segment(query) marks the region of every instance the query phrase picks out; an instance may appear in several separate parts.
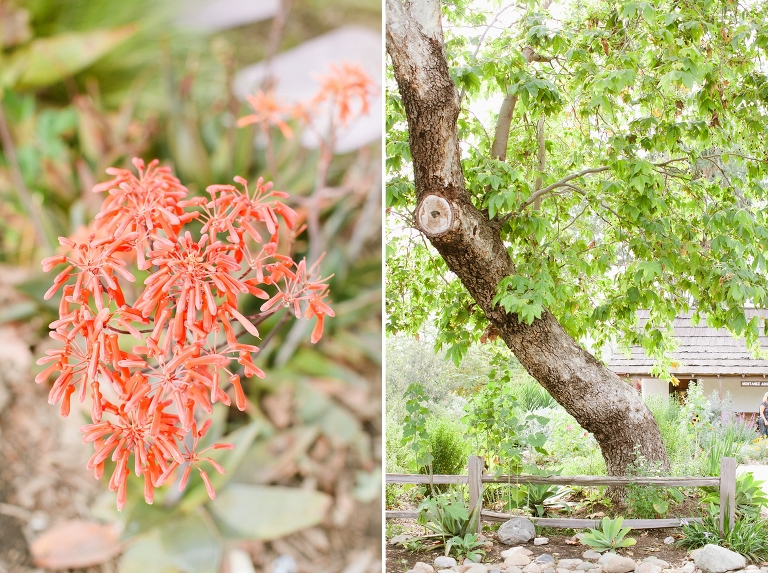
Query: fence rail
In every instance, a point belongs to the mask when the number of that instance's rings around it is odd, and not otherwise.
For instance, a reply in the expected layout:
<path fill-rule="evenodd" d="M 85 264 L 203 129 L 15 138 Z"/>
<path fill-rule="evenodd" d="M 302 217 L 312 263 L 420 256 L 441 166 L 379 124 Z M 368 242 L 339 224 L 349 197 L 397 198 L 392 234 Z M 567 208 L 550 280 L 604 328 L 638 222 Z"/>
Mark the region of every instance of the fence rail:
<path fill-rule="evenodd" d="M 622 525 L 636 529 L 649 529 L 678 527 L 686 523 L 701 522 L 701 518 L 668 518 L 666 519 L 625 519 Z M 537 525 L 543 527 L 580 529 L 600 527 L 600 519 L 550 518 L 542 518 L 532 517 L 531 520 Z M 488 510 L 481 510 L 481 519 L 491 522 L 505 522 L 515 515 L 507 513 L 497 512 Z M 386 510 L 386 519 L 417 519 L 418 511 L 406 510 Z"/>
<path fill-rule="evenodd" d="M 496 512 L 482 509 L 483 484 L 534 485 L 624 486 L 630 485 L 672 487 L 698 487 L 711 486 L 718 487 L 720 492 L 720 507 L 719 524 L 722 532 L 726 521 L 726 511 L 728 515 L 727 523 L 733 525 L 735 517 L 736 459 L 722 457 L 720 477 L 682 477 L 552 476 L 512 475 L 492 476 L 484 474 L 483 457 L 470 456 L 468 460 L 468 475 L 442 475 L 386 474 L 386 484 L 469 484 L 470 508 L 479 507 L 481 519 L 477 523 L 478 533 L 481 529 L 481 521 L 507 521 L 513 514 Z M 693 522 L 702 522 L 698 517 L 651 519 L 625 519 L 623 525 L 637 529 L 646 529 L 676 527 Z M 531 518 L 538 526 L 558 528 L 580 528 L 599 527 L 599 520 L 593 519 L 558 518 Z M 385 519 L 415 519 L 419 512 L 387 510 Z"/>

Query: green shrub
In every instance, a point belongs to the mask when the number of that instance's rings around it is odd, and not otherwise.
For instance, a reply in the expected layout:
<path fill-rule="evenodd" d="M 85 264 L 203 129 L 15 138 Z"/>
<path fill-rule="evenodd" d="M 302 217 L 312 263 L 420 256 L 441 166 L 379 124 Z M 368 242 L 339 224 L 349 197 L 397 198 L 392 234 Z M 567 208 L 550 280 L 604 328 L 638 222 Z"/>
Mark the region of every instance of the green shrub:
<path fill-rule="evenodd" d="M 674 502 L 680 502 L 685 498 L 678 488 L 664 488 L 656 486 L 640 485 L 631 485 L 626 488 L 625 501 L 628 513 L 637 518 L 665 518 L 670 508 L 670 504 Z M 636 447 L 635 455 L 636 461 L 627 468 L 628 475 L 645 477 L 666 476 L 660 464 L 650 464 Z"/>
<path fill-rule="evenodd" d="M 567 413 L 563 407 L 557 406 L 546 411 L 546 416 L 551 420 L 546 429 L 548 438 L 544 446 L 550 457 L 550 464 L 564 475 L 605 475 L 606 471 L 604 461 L 600 452 L 599 446 L 592 435 L 581 427 L 571 415 Z"/>
<path fill-rule="evenodd" d="M 768 437 L 756 437 L 749 443 L 742 445 L 739 451 L 740 458 L 754 463 L 759 462 L 764 462 L 768 461 Z"/>
<path fill-rule="evenodd" d="M 517 401 L 517 406 L 524 411 L 531 412 L 543 408 L 549 408 L 557 406 L 557 402 L 552 397 L 534 378 L 527 377 L 510 385 L 510 393 Z"/>
<path fill-rule="evenodd" d="M 740 444 L 736 443 L 735 438 L 735 433 L 732 431 L 724 431 L 719 439 L 711 440 L 708 445 L 706 455 L 702 457 L 701 464 L 701 471 L 704 476 L 720 476 L 720 471 L 721 461 L 723 457 L 734 457 L 740 448 Z"/>
<path fill-rule="evenodd" d="M 657 421 L 663 442 L 669 458 L 671 475 L 694 475 L 698 473 L 700 465 L 698 461 L 700 454 L 696 432 L 688 417 L 689 412 L 675 400 L 666 396 L 653 395 L 646 397 L 645 402 Z"/>
<path fill-rule="evenodd" d="M 687 550 L 702 547 L 707 544 L 715 544 L 739 553 L 754 562 L 760 562 L 768 559 L 768 525 L 757 516 L 746 516 L 737 519 L 733 526 L 724 535 L 719 532 L 719 519 L 717 511 L 711 505 L 706 514 L 702 519 L 702 523 L 694 522 L 684 525 L 682 529 L 683 538 L 676 543 Z"/>
<path fill-rule="evenodd" d="M 427 424 L 428 439 L 432 457 L 432 467 L 434 475 L 458 475 L 465 473 L 468 457 L 468 449 L 462 426 L 458 423 L 444 418 L 431 417 Z"/>

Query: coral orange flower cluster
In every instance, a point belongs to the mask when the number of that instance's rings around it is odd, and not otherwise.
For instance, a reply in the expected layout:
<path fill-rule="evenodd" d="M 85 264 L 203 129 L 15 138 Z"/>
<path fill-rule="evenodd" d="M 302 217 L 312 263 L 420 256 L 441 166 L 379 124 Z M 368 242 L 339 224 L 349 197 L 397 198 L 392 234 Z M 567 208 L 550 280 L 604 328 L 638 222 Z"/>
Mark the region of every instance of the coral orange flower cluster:
<path fill-rule="evenodd" d="M 259 91 L 245 97 L 255 113 L 240 117 L 237 122 L 238 128 L 257 123 L 263 132 L 274 126 L 279 128 L 285 138 L 290 138 L 293 133 L 285 119 L 297 119 L 306 124 L 310 123 L 311 116 L 315 115 L 318 104 L 327 103 L 330 107 L 331 117 L 345 127 L 357 116 L 362 116 L 369 112 L 370 101 L 376 90 L 373 80 L 358 63 L 342 62 L 337 65 L 330 63 L 328 73 L 317 77 L 320 86 L 317 93 L 309 102 L 297 103 L 292 106 L 278 102 L 272 92 Z"/>
<path fill-rule="evenodd" d="M 253 363 L 258 346 L 240 341 L 244 334 L 259 339 L 257 324 L 284 307 L 298 318 L 317 319 L 311 340 L 316 343 L 322 335 L 324 317 L 335 314 L 327 304 L 327 280 L 314 277 L 315 269 L 278 253 L 281 224 L 293 229 L 297 214 L 281 200 L 288 196 L 259 179 L 251 191 L 245 179 L 235 178 L 236 185 L 214 185 L 207 188 L 209 197 L 191 197 L 169 168 L 133 159 L 138 176 L 129 170 L 109 168 L 112 179 L 95 187 L 94 192 L 108 192 L 89 239 L 81 243 L 59 238 L 68 253 L 50 257 L 42 262 L 45 272 L 64 264 L 44 298 L 49 299 L 61 290 L 59 318 L 51 324 L 50 336 L 61 344 L 37 362 L 48 366 L 35 378 L 38 384 L 57 374 L 49 394 L 50 404 L 60 404 L 61 415 L 69 415 L 73 393 L 81 403 L 90 395 L 92 423 L 82 427 L 83 441 L 95 447 L 87 466 L 100 478 L 108 458 L 116 463 L 108 487 L 117 493 L 117 508 L 124 508 L 131 455 L 134 474 L 143 477 L 145 502 L 153 503 L 154 489 L 167 481 L 177 468 L 184 467 L 179 489 L 184 489 L 194 465 L 212 498 L 216 497 L 203 461 L 222 474 L 225 469 L 204 452 L 233 446 L 218 443 L 197 452 L 197 445 L 210 426 L 210 419 L 201 423 L 217 401 L 230 405 L 230 386 L 239 410 L 247 408 L 240 375 L 264 377 L 264 372 Z M 264 300 L 259 314 L 249 317 L 237 310 L 240 293 Z M 148 274 L 139 290 L 129 261 Z M 130 303 L 125 293 L 138 293 Z M 185 225 L 200 229 L 195 236 Z M 134 283 L 133 288 L 124 290 L 125 283 Z"/>

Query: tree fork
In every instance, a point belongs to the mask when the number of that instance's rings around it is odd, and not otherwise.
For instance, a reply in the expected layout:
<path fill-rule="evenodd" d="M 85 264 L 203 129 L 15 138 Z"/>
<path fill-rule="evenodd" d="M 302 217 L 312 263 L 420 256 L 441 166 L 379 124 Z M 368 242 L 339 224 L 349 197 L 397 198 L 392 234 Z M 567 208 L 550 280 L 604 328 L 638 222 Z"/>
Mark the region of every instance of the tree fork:
<path fill-rule="evenodd" d="M 504 277 L 515 274 L 515 267 L 495 225 L 473 205 L 464 185 L 456 123 L 459 110 L 458 93 L 449 75 L 444 50 L 438 0 L 412 0 L 408 8 L 399 0 L 387 0 L 387 48 L 405 107 L 418 201 L 416 215 L 417 224 L 500 333 L 502 338 L 526 369 L 599 443 L 609 475 L 624 475 L 638 454 L 668 470 L 669 464 L 657 423 L 637 392 L 581 347 L 563 328 L 548 310 L 530 326 L 492 302 L 498 285 Z"/>

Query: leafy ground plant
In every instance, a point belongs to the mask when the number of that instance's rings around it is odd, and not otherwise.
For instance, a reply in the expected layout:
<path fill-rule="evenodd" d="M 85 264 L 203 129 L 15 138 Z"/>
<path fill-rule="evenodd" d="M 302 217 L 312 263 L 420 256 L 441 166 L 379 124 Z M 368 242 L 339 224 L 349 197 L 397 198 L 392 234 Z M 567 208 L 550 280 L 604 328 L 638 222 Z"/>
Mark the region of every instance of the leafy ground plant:
<path fill-rule="evenodd" d="M 768 504 L 768 498 L 763 489 L 764 480 L 756 480 L 751 472 L 745 472 L 737 476 L 736 481 L 736 492 L 735 496 L 736 504 L 736 513 L 742 517 L 759 517 L 761 509 Z M 701 500 L 702 504 L 712 505 L 719 512 L 720 495 L 718 491 L 713 491 L 707 493 Z"/>
<path fill-rule="evenodd" d="M 670 502 L 682 503 L 684 496 L 678 488 L 663 488 L 655 486 L 641 486 L 631 485 L 627 487 L 626 504 L 629 513 L 638 518 L 646 518 L 665 517 L 670 509 Z M 636 462 L 629 467 L 630 474 L 640 476 L 660 476 L 665 474 L 659 464 L 650 464 L 645 457 L 636 450 Z"/>
<path fill-rule="evenodd" d="M 479 562 L 485 554 L 483 547 L 484 543 L 479 538 L 478 533 L 466 533 L 463 537 L 455 536 L 446 543 L 446 553 L 449 554 L 452 550 L 459 558 L 466 557 L 471 561 Z"/>
<path fill-rule="evenodd" d="M 424 526 L 431 533 L 410 539 L 409 541 L 419 540 L 435 542 L 434 547 L 445 546 L 447 555 L 451 547 L 449 543 L 455 538 L 459 538 L 463 547 L 467 534 L 473 533 L 478 517 L 476 510 L 469 511 L 464 502 L 462 492 L 455 490 L 448 493 L 425 497 L 418 508 L 417 524 Z"/>
<path fill-rule="evenodd" d="M 632 528 L 628 527 L 622 528 L 623 518 L 619 517 L 615 519 L 604 517 L 601 523 L 601 529 L 591 529 L 581 538 L 580 542 L 600 552 L 609 551 L 615 552 L 616 549 L 635 545 L 636 539 L 625 537 Z"/>
<path fill-rule="evenodd" d="M 768 525 L 757 515 L 747 515 L 738 517 L 732 527 L 726 527 L 726 532 L 721 535 L 719 525 L 719 512 L 714 506 L 710 505 L 707 512 L 703 517 L 701 523 L 695 522 L 689 523 L 682 528 L 683 538 L 676 543 L 680 546 L 687 549 L 694 549 L 709 544 L 715 544 L 729 549 L 743 555 L 753 562 L 760 562 L 768 559 Z"/>

